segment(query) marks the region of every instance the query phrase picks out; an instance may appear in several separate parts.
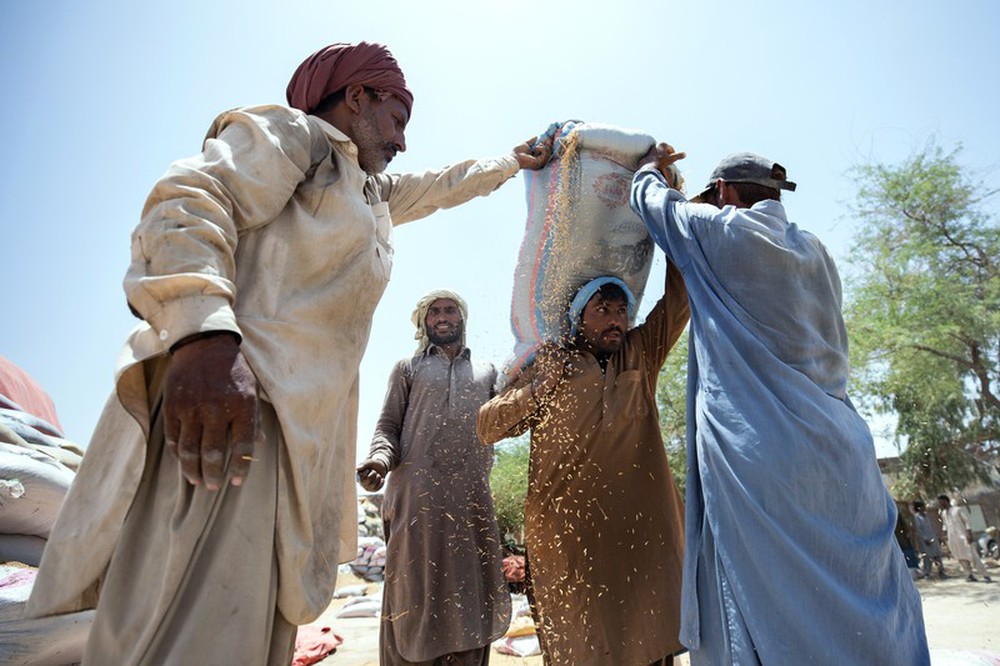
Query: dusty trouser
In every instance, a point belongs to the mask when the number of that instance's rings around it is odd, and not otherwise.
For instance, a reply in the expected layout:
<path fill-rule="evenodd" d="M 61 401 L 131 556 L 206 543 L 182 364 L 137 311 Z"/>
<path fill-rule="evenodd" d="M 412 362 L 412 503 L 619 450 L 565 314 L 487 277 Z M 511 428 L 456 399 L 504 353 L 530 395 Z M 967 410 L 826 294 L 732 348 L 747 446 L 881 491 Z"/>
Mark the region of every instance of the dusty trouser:
<path fill-rule="evenodd" d="M 264 443 L 256 447 L 249 475 L 240 488 L 227 485 L 214 493 L 187 483 L 174 456 L 164 449 L 161 409 L 155 409 L 142 482 L 126 519 L 101 589 L 97 612 L 82 663 L 89 665 L 120 664 L 186 665 L 191 664 L 253 664 L 286 666 L 291 662 L 297 628 L 286 620 L 276 606 L 278 580 L 275 547 L 275 520 L 278 477 L 276 452 L 281 444 L 281 433 L 271 404 L 261 402 Z"/>

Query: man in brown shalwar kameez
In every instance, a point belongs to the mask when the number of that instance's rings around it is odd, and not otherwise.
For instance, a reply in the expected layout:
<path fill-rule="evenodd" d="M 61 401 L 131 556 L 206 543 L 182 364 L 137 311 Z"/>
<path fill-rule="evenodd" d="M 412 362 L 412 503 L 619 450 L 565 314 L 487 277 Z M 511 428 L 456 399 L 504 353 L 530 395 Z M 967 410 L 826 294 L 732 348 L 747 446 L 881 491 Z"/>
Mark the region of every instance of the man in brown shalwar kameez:
<path fill-rule="evenodd" d="M 382 508 L 387 546 L 380 642 L 381 666 L 481 666 L 489 663 L 490 644 L 507 630 L 510 619 L 510 598 L 502 571 L 501 544 L 489 484 L 494 449 L 481 445 L 474 430 L 478 409 L 493 396 L 497 373 L 492 363 L 474 361 L 465 343 L 466 304 L 455 292 L 439 289 L 421 299 L 412 315 L 419 342 L 416 356 L 399 361 L 393 369 L 368 458 L 358 467 L 359 483 L 369 491 L 379 490 L 387 473 L 392 471 Z"/>
<path fill-rule="evenodd" d="M 509 389 L 483 406 L 477 419 L 481 440 L 490 443 L 531 430 L 529 485 L 525 512 L 527 554 L 545 663 L 554 665 L 593 666 L 642 666 L 669 662 L 683 649 L 678 637 L 683 553 L 683 505 L 671 476 L 659 426 L 655 392 L 659 369 L 690 318 L 683 280 L 672 264 L 667 266 L 665 293 L 640 326 L 628 330 L 628 322 L 634 317 L 635 301 L 624 281 L 609 277 L 595 279 L 580 289 L 570 309 L 571 340 L 560 347 L 550 343 L 541 348 L 534 363 L 513 381 Z"/>
<path fill-rule="evenodd" d="M 532 152 L 526 142 L 498 159 L 462 162 L 422 173 L 384 173 L 389 162 L 403 149 L 413 100 L 398 63 L 383 45 L 364 43 L 328 45 L 302 62 L 287 87 L 288 104 L 233 109 L 217 117 L 199 154 L 176 162 L 153 188 L 132 239 L 133 260 L 124 283 L 130 307 L 141 319 L 121 354 L 115 386 L 46 547 L 27 611 L 33 618 L 97 607 L 83 662 L 91 665 L 289 664 L 298 626 L 313 621 L 329 606 L 340 561 L 354 557 L 357 535 L 354 482 L 359 366 L 368 339 L 373 313 L 391 275 L 392 227 L 492 192 L 523 168 L 544 165 L 548 147 Z"/>

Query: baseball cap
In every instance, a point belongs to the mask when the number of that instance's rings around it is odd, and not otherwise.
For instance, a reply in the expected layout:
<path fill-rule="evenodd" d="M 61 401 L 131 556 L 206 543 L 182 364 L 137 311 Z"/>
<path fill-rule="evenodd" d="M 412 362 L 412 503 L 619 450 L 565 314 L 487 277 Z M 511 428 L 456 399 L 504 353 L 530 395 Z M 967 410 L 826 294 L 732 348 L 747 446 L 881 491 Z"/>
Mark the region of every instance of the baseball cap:
<path fill-rule="evenodd" d="M 713 171 L 707 185 L 697 196 L 692 198 L 691 202 L 702 202 L 704 197 L 719 178 L 732 183 L 753 183 L 776 189 L 792 191 L 796 190 L 796 183 L 787 180 L 786 169 L 781 165 L 754 153 L 749 152 L 733 153 L 724 158 Z"/>

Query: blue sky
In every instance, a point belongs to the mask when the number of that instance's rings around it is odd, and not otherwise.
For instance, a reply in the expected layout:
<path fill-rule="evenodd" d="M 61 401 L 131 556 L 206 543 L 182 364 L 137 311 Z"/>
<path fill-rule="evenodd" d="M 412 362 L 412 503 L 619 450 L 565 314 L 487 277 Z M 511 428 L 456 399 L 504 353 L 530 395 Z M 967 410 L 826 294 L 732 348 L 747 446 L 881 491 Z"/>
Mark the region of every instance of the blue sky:
<path fill-rule="evenodd" d="M 328 42 L 365 40 L 383 42 L 395 53 L 416 96 L 407 149 L 389 169 L 420 170 L 468 158 L 498 155 L 556 121 L 574 118 L 644 131 L 690 154 L 680 165 L 689 183 L 701 184 L 722 155 L 744 149 L 762 153 L 784 164 L 800 188 L 785 201 L 791 219 L 823 239 L 845 272 L 856 222 L 845 208 L 856 192 L 848 169 L 866 161 L 897 162 L 924 146 L 932 135 L 945 147 L 964 144 L 963 163 L 996 181 L 1000 136 L 997 122 L 1000 6 L 995 0 L 840 2 L 620 0 L 612 2 L 389 0 L 375 4 L 300 0 L 145 3 L 8 0 L 0 4 L 4 145 L 0 208 L 4 252 L 0 270 L 8 311 L 0 337 L 0 352 L 32 374 L 53 397 L 68 437 L 86 444 L 112 384 L 113 367 L 121 344 L 133 324 L 120 284 L 129 260 L 129 237 L 149 190 L 172 160 L 195 153 L 215 114 L 234 106 L 283 102 L 286 82 L 301 59 Z M 470 301 L 469 344 L 475 354 L 500 364 L 512 348 L 508 302 L 525 219 L 524 182 L 519 176 L 491 196 L 396 229 L 396 266 L 376 318 L 362 371 L 358 450 L 366 451 L 392 363 L 413 350 L 410 310 L 422 294 L 440 285 L 454 288 Z M 659 257 L 647 293 L 647 305 L 657 298 Z"/>

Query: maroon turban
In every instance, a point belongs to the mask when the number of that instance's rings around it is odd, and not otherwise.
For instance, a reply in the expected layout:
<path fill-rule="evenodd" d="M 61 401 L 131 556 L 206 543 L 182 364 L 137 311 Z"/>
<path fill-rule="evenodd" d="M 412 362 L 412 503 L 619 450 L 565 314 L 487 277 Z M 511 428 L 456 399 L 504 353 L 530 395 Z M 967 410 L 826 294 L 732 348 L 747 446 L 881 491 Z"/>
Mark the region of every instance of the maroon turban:
<path fill-rule="evenodd" d="M 324 98 L 353 84 L 359 84 L 398 97 L 406 106 L 408 113 L 412 111 L 413 95 L 407 87 L 403 74 L 396 60 L 385 46 L 362 41 L 356 44 L 336 43 L 319 50 L 301 63 L 293 75 L 286 90 L 286 94 L 289 105 L 310 114 Z"/>

